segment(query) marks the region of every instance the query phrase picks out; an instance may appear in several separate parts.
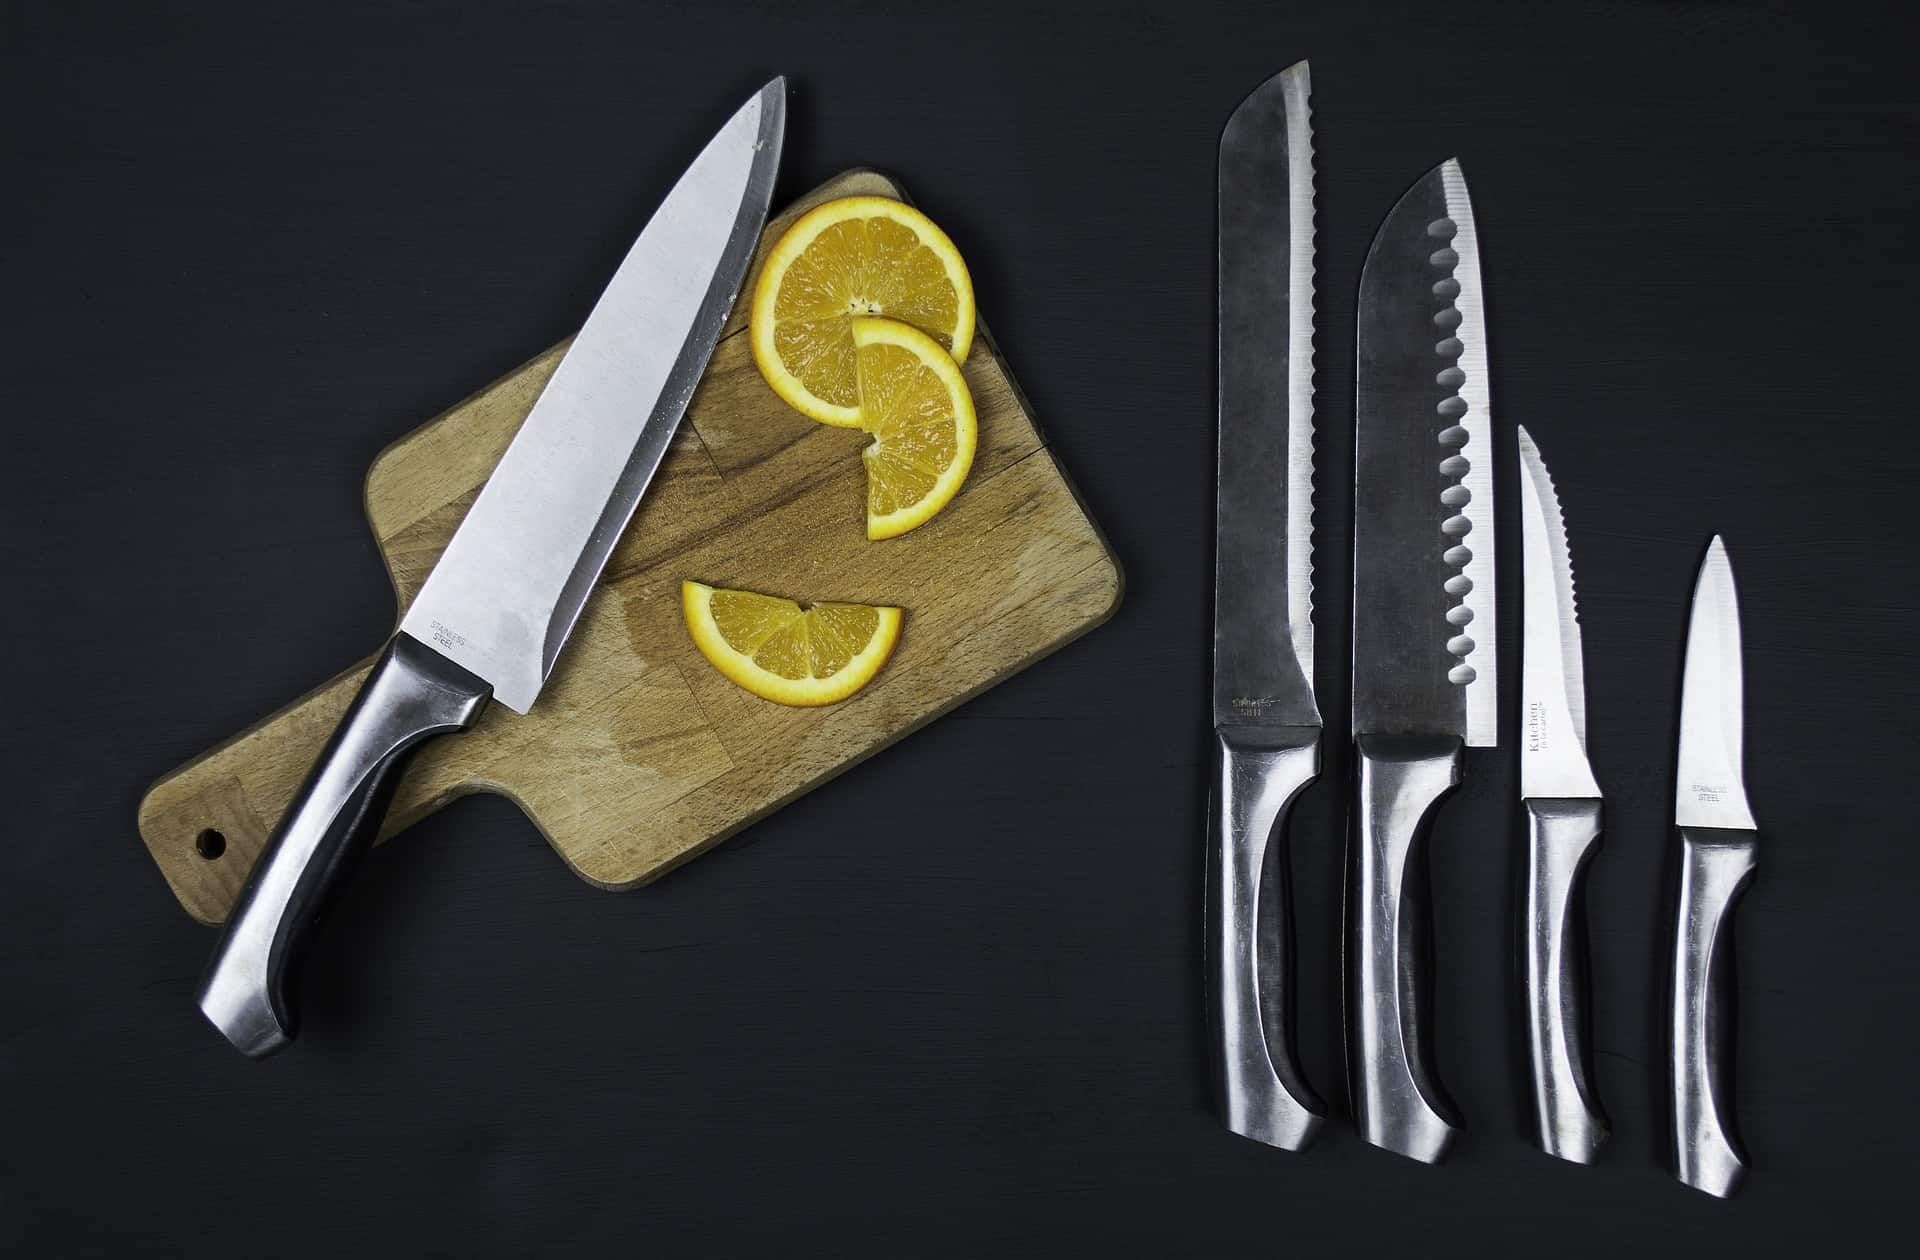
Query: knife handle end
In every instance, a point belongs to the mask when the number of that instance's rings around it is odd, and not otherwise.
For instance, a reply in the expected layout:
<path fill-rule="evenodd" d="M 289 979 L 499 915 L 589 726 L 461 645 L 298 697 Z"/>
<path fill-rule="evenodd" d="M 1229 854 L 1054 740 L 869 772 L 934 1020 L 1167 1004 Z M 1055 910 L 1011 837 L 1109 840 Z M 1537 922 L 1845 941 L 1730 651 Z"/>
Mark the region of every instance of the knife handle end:
<path fill-rule="evenodd" d="M 403 633 L 392 640 L 350 706 L 253 868 L 203 978 L 199 993 L 199 1009 L 234 1046 L 253 1059 L 265 1057 L 289 1044 L 297 1030 L 295 1012 L 287 994 L 287 979 L 323 914 L 373 840 L 406 762 L 426 738 L 471 727 L 485 706 L 491 690 L 484 681 Z"/>
<path fill-rule="evenodd" d="M 1600 837 L 1602 803 L 1598 798 L 1529 799 L 1525 803 L 1529 819 L 1526 900 L 1525 954 L 1528 1045 L 1536 1139 L 1546 1153 L 1579 1164 L 1591 1163 L 1610 1132 L 1608 1122 L 1598 1103 L 1592 1080 L 1589 983 L 1585 936 L 1579 924 L 1581 881 Z"/>
<path fill-rule="evenodd" d="M 1733 912 L 1755 869 L 1756 835 L 1751 831 L 1681 828 L 1683 860 L 1673 964 L 1669 1062 L 1675 1174 L 1682 1182 L 1716 1197 L 1729 1197 L 1743 1181 L 1749 1162 L 1735 1127 L 1733 1086 L 1735 991 L 1732 940 Z"/>
<path fill-rule="evenodd" d="M 1358 788 L 1349 867 L 1348 946 L 1348 1054 L 1350 1090 L 1358 1128 L 1367 1142 L 1429 1164 L 1443 1159 L 1458 1130 L 1458 1115 L 1441 1088 L 1433 1067 L 1430 1007 L 1432 978 L 1430 929 L 1426 916 L 1427 891 L 1420 851 L 1434 807 L 1460 782 L 1462 741 L 1451 737 L 1386 737 L 1357 735 Z"/>
<path fill-rule="evenodd" d="M 1226 1126 L 1235 1133 L 1284 1149 L 1299 1150 L 1310 1142 L 1323 1122 L 1324 1108 L 1297 1065 L 1293 1027 L 1294 965 L 1283 821 L 1293 800 L 1320 772 L 1319 729 L 1235 729 L 1217 731 L 1209 806 L 1206 941 L 1213 1073 Z"/>

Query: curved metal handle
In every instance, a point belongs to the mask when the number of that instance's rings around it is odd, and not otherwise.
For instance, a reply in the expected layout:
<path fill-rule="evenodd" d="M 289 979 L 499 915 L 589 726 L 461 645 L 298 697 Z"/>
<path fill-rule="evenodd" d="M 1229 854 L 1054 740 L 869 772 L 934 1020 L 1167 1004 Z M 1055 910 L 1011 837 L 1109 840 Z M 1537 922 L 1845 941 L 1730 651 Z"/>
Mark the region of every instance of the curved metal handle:
<path fill-rule="evenodd" d="M 1351 846 L 1348 922 L 1348 1064 L 1353 1107 L 1361 1136 L 1370 1143 L 1428 1163 L 1443 1158 L 1460 1122 L 1434 1076 L 1426 1008 L 1431 995 L 1430 932 L 1425 913 L 1426 890 L 1423 868 L 1414 861 L 1433 807 L 1460 781 L 1462 744 L 1458 738 L 1389 737 L 1357 736 L 1358 796 Z"/>
<path fill-rule="evenodd" d="M 228 1040 L 249 1057 L 265 1057 L 289 1043 L 296 1034 L 296 1021 L 285 982 L 326 909 L 372 841 L 407 759 L 431 736 L 471 727 L 483 709 L 492 691 L 487 683 L 405 634 L 396 635 L 358 693 L 256 863 L 203 978 L 199 995 L 200 1009 Z"/>
<path fill-rule="evenodd" d="M 1730 1195 L 1742 1181 L 1749 1162 L 1735 1130 L 1732 1083 L 1734 1014 L 1732 913 L 1755 868 L 1757 835 L 1746 831 L 1680 828 L 1684 852 L 1672 977 L 1673 989 L 1670 1030 L 1670 1082 L 1676 1176 L 1686 1184 L 1721 1198 Z"/>
<path fill-rule="evenodd" d="M 1610 1132 L 1592 1086 L 1586 941 L 1578 922 L 1580 881 L 1596 847 L 1601 826 L 1601 800 L 1587 799 L 1528 799 L 1529 833 L 1526 903 L 1526 982 L 1531 1080 L 1537 1140 L 1546 1153 L 1578 1163 L 1590 1163 Z"/>
<path fill-rule="evenodd" d="M 1216 733 L 1214 780 L 1210 786 L 1206 942 L 1213 1071 L 1226 1125 L 1231 1131 L 1283 1149 L 1298 1150 L 1310 1141 L 1323 1121 L 1325 1110 L 1296 1065 L 1292 1022 L 1293 970 L 1286 855 L 1281 825 L 1293 798 L 1320 773 L 1319 729 L 1256 731 L 1235 729 Z"/>

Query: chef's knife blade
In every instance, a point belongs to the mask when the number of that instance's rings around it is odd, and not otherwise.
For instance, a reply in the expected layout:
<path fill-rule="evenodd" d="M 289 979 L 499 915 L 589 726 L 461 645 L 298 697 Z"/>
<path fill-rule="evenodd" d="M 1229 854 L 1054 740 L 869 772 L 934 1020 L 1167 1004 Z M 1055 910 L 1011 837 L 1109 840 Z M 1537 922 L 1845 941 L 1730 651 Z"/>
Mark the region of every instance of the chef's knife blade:
<path fill-rule="evenodd" d="M 200 1009 L 243 1052 L 259 1058 L 289 1043 L 296 1030 L 285 982 L 319 916 L 373 836 L 404 764 L 426 738 L 471 727 L 490 697 L 523 714 L 532 704 L 608 558 L 656 470 L 705 367 L 746 272 L 765 219 L 784 135 L 785 83 L 776 78 L 747 101 L 709 142 L 648 222 L 474 503 L 257 862 L 201 983 Z"/>
<path fill-rule="evenodd" d="M 1355 575 L 1353 639 L 1353 723 L 1359 780 L 1350 849 L 1348 933 L 1348 1068 L 1356 1119 L 1366 1141 L 1429 1163 L 1443 1157 L 1458 1124 L 1434 1074 L 1426 1015 L 1430 977 L 1421 843 L 1433 807 L 1458 783 L 1463 746 L 1488 747 L 1497 741 L 1490 397 L 1478 237 L 1463 172 L 1451 158 L 1432 170 L 1400 199 L 1377 232 L 1362 271 L 1356 346 Z"/>
<path fill-rule="evenodd" d="M 1536 1138 L 1546 1152 L 1577 1163 L 1591 1163 L 1609 1128 L 1598 1104 L 1591 1068 L 1586 940 L 1581 922 L 1581 879 L 1599 841 L 1602 797 L 1585 753 L 1586 722 L 1582 651 L 1570 553 L 1558 492 L 1536 444 L 1523 426 L 1517 431 L 1523 574 L 1521 791 L 1529 822 L 1524 941 L 1528 1044 Z"/>
<path fill-rule="evenodd" d="M 1290 1150 L 1305 1146 L 1320 1126 L 1324 1109 L 1296 1064 L 1293 1029 L 1293 964 L 1283 835 L 1285 813 L 1295 795 L 1318 774 L 1321 721 L 1314 698 L 1311 587 L 1313 300 L 1313 186 L 1308 65 L 1302 61 L 1261 84 L 1234 110 L 1221 136 L 1218 179 L 1218 456 L 1213 711 L 1215 737 L 1213 782 L 1210 786 L 1206 934 L 1213 1071 L 1225 1122 L 1233 1132 Z"/>
<path fill-rule="evenodd" d="M 1758 834 L 1743 781 L 1743 678 L 1738 600 L 1730 562 L 1722 538 L 1713 538 L 1697 576 L 1686 643 L 1678 749 L 1676 820 L 1683 851 L 1671 986 L 1669 1067 L 1675 1174 L 1684 1182 L 1716 1197 L 1730 1196 L 1744 1177 L 1749 1162 L 1735 1128 L 1732 1077 L 1734 1050 L 1733 912 L 1755 869 Z"/>

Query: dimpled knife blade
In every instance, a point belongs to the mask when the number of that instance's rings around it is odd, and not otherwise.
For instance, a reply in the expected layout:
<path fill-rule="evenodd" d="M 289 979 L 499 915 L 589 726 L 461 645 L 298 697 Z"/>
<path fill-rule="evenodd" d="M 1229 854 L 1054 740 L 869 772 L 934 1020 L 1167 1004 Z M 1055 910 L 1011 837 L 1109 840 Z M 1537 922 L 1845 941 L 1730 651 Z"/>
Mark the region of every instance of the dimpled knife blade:
<path fill-rule="evenodd" d="M 1362 271 L 1356 341 L 1356 425 L 1353 660 L 1353 717 L 1357 778 L 1350 840 L 1347 961 L 1348 1073 L 1356 1120 L 1366 1141 L 1428 1163 L 1443 1158 L 1458 1124 L 1432 1069 L 1429 1008 L 1430 968 L 1424 870 L 1416 859 L 1434 806 L 1459 782 L 1464 746 L 1489 747 L 1497 741 L 1491 419 L 1479 236 L 1459 162 L 1448 159 L 1403 194 L 1377 232 Z"/>

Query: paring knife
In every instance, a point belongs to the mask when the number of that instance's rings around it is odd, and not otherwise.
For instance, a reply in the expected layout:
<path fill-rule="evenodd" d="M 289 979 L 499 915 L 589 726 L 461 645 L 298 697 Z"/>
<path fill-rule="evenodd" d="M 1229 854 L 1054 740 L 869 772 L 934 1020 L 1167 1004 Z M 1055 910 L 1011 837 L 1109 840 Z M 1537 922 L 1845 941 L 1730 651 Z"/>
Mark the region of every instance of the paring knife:
<path fill-rule="evenodd" d="M 1521 794 L 1528 817 L 1524 947 L 1528 1047 L 1537 1142 L 1548 1153 L 1580 1164 L 1591 1162 L 1610 1131 L 1597 1101 L 1591 1067 L 1586 940 L 1580 922 L 1582 878 L 1601 832 L 1602 798 L 1587 758 L 1583 658 L 1569 546 L 1556 487 L 1533 439 L 1520 427 L 1518 437 L 1523 575 Z"/>
<path fill-rule="evenodd" d="M 1357 345 L 1352 729 L 1356 753 L 1356 795 L 1349 841 L 1347 929 L 1347 1051 L 1350 1091 L 1359 1130 L 1369 1143 L 1430 1163 L 1444 1156 L 1459 1123 L 1436 1078 L 1432 1062 L 1430 938 L 1423 842 L 1431 812 L 1460 779 L 1464 748 L 1497 744 L 1492 457 L 1487 351 L 1477 237 L 1467 186 L 1458 162 L 1451 159 L 1430 171 L 1396 203 L 1372 241 L 1360 282 Z"/>
<path fill-rule="evenodd" d="M 470 509 L 270 839 L 248 880 L 202 981 L 198 1004 L 207 1017 L 241 1052 L 260 1058 L 288 1044 L 297 1030 L 286 983 L 328 902 L 372 841 L 405 764 L 427 738 L 471 728 L 491 698 L 521 714 L 529 710 L 677 429 L 748 269 L 767 213 L 785 131 L 785 81 L 776 78 L 747 101 L 707 144 L 648 222 Z"/>
<path fill-rule="evenodd" d="M 1685 1183 L 1720 1198 L 1730 1195 L 1742 1181 L 1749 1162 L 1735 1131 L 1732 1080 L 1734 1036 L 1733 911 L 1755 868 L 1758 833 L 1745 791 L 1743 765 L 1743 678 L 1738 603 L 1732 570 L 1722 538 L 1713 538 L 1697 576 L 1685 653 L 1678 749 L 1676 822 L 1683 849 L 1673 964 L 1669 1059 L 1675 1174 Z"/>
<path fill-rule="evenodd" d="M 1297 1066 L 1292 1025 L 1293 965 L 1282 821 L 1295 795 L 1319 773 L 1322 726 L 1313 686 L 1312 562 L 1313 184 L 1307 62 L 1300 62 L 1263 83 L 1234 110 L 1220 139 L 1218 209 L 1218 449 L 1213 700 L 1214 772 L 1210 786 L 1205 939 L 1213 1071 L 1226 1125 L 1238 1134 L 1290 1150 L 1306 1145 L 1320 1126 L 1324 1109 Z"/>

